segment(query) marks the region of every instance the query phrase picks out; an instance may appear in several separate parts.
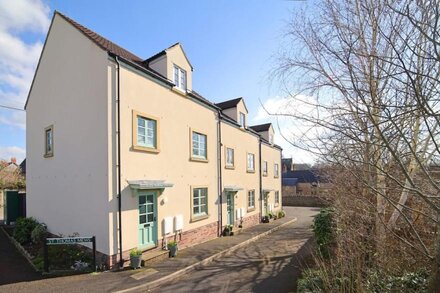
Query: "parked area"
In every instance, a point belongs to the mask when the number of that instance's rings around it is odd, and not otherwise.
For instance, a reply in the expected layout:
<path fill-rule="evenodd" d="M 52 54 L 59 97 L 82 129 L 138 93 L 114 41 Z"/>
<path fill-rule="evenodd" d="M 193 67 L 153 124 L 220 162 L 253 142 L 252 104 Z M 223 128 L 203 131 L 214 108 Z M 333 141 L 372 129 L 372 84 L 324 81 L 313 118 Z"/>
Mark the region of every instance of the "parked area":
<path fill-rule="evenodd" d="M 270 288 L 282 292 L 295 287 L 295 280 L 292 276 L 298 276 L 301 262 L 296 252 L 300 251 L 301 256 L 306 255 L 305 249 L 301 249 L 311 236 L 310 227 L 314 216 L 319 210 L 315 208 L 304 208 L 286 207 L 286 217 L 264 224 L 256 225 L 243 231 L 237 235 L 219 238 L 181 250 L 176 258 L 167 258 L 158 262 L 149 264 L 144 268 L 137 270 L 126 270 L 119 272 L 108 272 L 64 277 L 12 284 L 0 286 L 0 292 L 50 292 L 54 291 L 73 292 L 113 292 L 123 290 L 127 290 L 131 292 L 141 292 L 149 290 L 160 292 L 169 292 L 174 291 L 182 285 L 182 290 L 197 291 L 209 290 L 208 284 L 212 283 L 211 291 L 221 289 L 220 284 L 225 284 L 221 280 L 231 280 L 226 291 L 250 290 L 271 292 Z M 204 274 L 208 274 L 214 270 L 217 272 L 211 281 L 205 279 Z M 282 278 L 287 285 L 282 287 L 277 287 L 276 282 Z M 258 239 L 253 238 L 263 235 L 274 228 L 279 229 Z M 193 266 L 191 273 L 185 275 L 183 270 L 188 270 L 188 266 Z M 240 248 L 234 249 L 238 244 L 243 244 Z M 208 261 L 214 254 L 218 257 Z M 212 281 L 218 277 L 218 283 Z M 144 284 L 154 285 L 149 287 Z M 251 239 L 256 240 L 248 243 Z"/>

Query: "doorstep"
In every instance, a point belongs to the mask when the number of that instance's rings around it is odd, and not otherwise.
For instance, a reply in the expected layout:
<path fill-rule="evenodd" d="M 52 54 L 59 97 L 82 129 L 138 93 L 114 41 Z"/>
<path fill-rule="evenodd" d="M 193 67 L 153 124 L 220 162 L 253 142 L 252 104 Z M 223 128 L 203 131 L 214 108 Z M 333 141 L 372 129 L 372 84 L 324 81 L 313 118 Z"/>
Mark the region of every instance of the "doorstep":
<path fill-rule="evenodd" d="M 144 252 L 142 255 L 142 259 L 144 262 L 144 266 L 148 264 L 152 264 L 162 260 L 168 258 L 168 253 L 170 253 L 166 250 L 159 250 L 155 249 L 153 250 Z"/>

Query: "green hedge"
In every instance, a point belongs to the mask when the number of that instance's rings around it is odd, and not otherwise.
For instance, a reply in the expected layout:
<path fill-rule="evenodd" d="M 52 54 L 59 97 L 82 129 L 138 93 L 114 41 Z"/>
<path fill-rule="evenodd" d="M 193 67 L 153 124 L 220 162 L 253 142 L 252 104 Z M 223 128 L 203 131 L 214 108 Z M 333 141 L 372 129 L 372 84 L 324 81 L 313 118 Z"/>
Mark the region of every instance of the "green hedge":
<path fill-rule="evenodd" d="M 318 247 L 318 251 L 323 257 L 328 259 L 330 256 L 330 252 L 335 240 L 334 228 L 333 217 L 335 212 L 333 208 L 325 208 L 320 210 L 320 213 L 315 217 L 313 225 L 313 230 Z"/>

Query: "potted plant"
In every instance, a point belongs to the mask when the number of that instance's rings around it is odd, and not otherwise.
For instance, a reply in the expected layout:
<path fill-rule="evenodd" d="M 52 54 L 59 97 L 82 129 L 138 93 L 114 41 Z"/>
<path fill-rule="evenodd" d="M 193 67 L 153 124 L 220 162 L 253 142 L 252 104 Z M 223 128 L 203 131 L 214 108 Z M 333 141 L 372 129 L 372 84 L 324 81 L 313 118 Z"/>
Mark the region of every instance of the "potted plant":
<path fill-rule="evenodd" d="M 285 212 L 282 210 L 281 209 L 278 213 L 278 218 L 282 218 L 285 217 Z"/>
<path fill-rule="evenodd" d="M 225 236 L 232 236 L 233 234 L 232 229 L 233 231 L 233 225 L 226 225 L 224 229 L 223 234 Z"/>
<path fill-rule="evenodd" d="M 132 249 L 130 252 L 130 264 L 133 269 L 136 269 L 141 267 L 142 255 L 142 251 L 138 249 Z"/>
<path fill-rule="evenodd" d="M 271 219 L 273 218 L 273 213 L 272 212 L 268 212 L 268 214 L 267 214 L 270 220 Z"/>
<path fill-rule="evenodd" d="M 178 244 L 176 241 L 170 241 L 169 243 L 168 241 L 167 247 L 169 251 L 169 257 L 173 257 L 177 256 Z"/>
<path fill-rule="evenodd" d="M 266 214 L 266 215 L 262 217 L 262 223 L 269 223 L 269 221 L 270 219 L 268 214 Z"/>

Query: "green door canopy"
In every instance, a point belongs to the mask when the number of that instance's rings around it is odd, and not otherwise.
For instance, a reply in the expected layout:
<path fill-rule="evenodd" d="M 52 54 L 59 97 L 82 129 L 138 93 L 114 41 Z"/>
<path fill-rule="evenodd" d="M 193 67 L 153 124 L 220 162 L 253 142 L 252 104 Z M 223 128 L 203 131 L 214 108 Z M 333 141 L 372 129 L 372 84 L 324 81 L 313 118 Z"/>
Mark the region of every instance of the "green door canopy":
<path fill-rule="evenodd" d="M 166 183 L 165 180 L 129 180 L 127 181 L 131 189 L 138 190 L 162 190 L 169 187 L 173 187 L 173 183 Z"/>
<path fill-rule="evenodd" d="M 242 188 L 234 185 L 232 186 L 224 186 L 224 191 L 227 192 L 236 192 L 244 189 Z"/>

